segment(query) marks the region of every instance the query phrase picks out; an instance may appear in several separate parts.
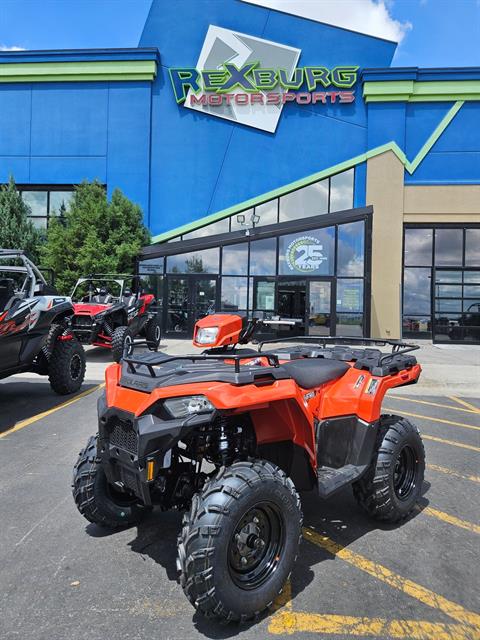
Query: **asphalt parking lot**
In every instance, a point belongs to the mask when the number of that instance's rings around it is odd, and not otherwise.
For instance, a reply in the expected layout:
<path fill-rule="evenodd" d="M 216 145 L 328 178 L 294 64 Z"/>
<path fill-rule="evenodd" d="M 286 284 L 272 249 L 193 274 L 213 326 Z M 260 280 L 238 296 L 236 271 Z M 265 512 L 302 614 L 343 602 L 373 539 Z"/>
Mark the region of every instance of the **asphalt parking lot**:
<path fill-rule="evenodd" d="M 418 424 L 424 437 L 428 463 L 422 501 L 412 518 L 399 527 L 383 526 L 369 520 L 358 508 L 349 489 L 322 503 L 312 495 L 303 495 L 305 527 L 299 558 L 289 584 L 270 613 L 250 627 L 219 626 L 206 621 L 193 610 L 176 581 L 175 554 L 181 515 L 175 512 L 155 512 L 140 526 L 112 534 L 86 522 L 76 510 L 70 493 L 71 468 L 81 447 L 96 428 L 96 399 L 101 391 L 94 382 L 86 384 L 81 395 L 65 400 L 54 396 L 45 382 L 17 376 L 0 384 L 0 584 L 1 590 L 0 637 L 5 640 L 27 637 L 36 640 L 146 640 L 152 638 L 273 638 L 282 636 L 325 639 L 358 637 L 457 640 L 480 638 L 480 508 L 480 399 L 403 393 L 386 397 L 384 411 L 402 414 Z"/>

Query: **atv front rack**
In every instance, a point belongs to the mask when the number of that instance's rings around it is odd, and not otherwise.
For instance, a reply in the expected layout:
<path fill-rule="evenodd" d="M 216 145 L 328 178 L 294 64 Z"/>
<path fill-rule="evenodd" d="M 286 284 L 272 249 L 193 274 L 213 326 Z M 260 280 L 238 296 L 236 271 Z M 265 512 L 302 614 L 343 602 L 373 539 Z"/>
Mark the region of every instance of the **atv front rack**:
<path fill-rule="evenodd" d="M 145 353 L 136 357 L 134 355 L 135 349 L 142 347 L 150 348 L 149 344 L 146 340 L 141 342 L 137 342 L 129 346 L 128 352 L 124 354 L 123 360 L 127 365 L 129 372 L 133 374 L 137 373 L 137 367 L 142 366 L 146 367 L 151 377 L 156 379 L 157 375 L 155 368 L 177 361 L 185 361 L 193 363 L 202 362 L 213 362 L 217 361 L 222 362 L 228 361 L 234 363 L 234 373 L 240 373 L 241 369 L 241 361 L 246 360 L 251 362 L 256 357 L 255 353 L 251 354 L 230 354 L 228 351 L 223 354 L 208 354 L 174 355 L 170 356 L 162 353 L 156 353 L 157 359 L 154 354 L 150 349 L 150 354 Z M 275 367 L 279 367 L 279 357 L 275 354 L 263 354 L 262 357 L 266 358 L 270 366 Z"/>

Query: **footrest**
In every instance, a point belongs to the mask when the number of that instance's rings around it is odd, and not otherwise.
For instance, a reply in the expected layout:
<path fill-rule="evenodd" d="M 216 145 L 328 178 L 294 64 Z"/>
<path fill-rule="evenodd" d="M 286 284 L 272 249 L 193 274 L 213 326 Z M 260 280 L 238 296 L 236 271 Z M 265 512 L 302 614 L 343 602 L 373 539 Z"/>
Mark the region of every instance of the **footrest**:
<path fill-rule="evenodd" d="M 320 497 L 327 498 L 340 489 L 361 477 L 369 465 L 355 466 L 357 465 L 347 465 L 338 469 L 324 466 L 317 468 L 318 485 L 318 489 Z"/>

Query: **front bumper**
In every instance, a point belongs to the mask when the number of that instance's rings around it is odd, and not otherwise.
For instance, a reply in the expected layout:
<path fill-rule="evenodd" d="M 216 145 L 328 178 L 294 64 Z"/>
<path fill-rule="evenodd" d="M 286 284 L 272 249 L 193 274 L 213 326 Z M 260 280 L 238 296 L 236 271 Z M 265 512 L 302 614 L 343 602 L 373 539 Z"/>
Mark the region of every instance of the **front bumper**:
<path fill-rule="evenodd" d="M 152 505 L 152 489 L 159 474 L 171 466 L 171 452 L 173 447 L 194 428 L 209 423 L 213 414 L 194 415 L 184 419 L 165 419 L 152 413 L 137 417 L 130 413 L 106 405 L 105 393 L 98 400 L 99 431 L 98 454 L 110 484 L 120 483 L 139 498 L 146 505 Z M 151 479 L 147 479 L 147 465 L 148 461 L 153 461 L 154 474 Z"/>

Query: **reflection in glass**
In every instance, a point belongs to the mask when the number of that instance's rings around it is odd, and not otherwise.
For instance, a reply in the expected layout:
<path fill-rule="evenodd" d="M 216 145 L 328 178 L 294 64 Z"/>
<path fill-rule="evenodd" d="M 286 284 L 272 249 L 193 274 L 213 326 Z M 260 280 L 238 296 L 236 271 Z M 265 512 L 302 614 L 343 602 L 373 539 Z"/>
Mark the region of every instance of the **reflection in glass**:
<path fill-rule="evenodd" d="M 470 229 L 466 229 L 465 248 L 465 266 L 480 266 L 480 228 Z"/>
<path fill-rule="evenodd" d="M 224 311 L 231 311 L 246 310 L 247 306 L 247 277 L 223 277 L 221 285 L 221 309 Z"/>
<path fill-rule="evenodd" d="M 337 311 L 352 312 L 363 312 L 363 280 L 355 279 L 347 279 L 339 278 L 337 281 L 337 298 L 336 305 Z"/>
<path fill-rule="evenodd" d="M 342 211 L 353 208 L 354 176 L 354 168 L 331 177 L 330 182 L 330 212 Z"/>
<path fill-rule="evenodd" d="M 250 275 L 275 275 L 276 271 L 276 238 L 269 238 L 267 239 L 258 240 L 250 242 Z"/>
<path fill-rule="evenodd" d="M 363 276 L 364 272 L 364 221 L 350 223 L 339 225 L 338 230 L 338 246 L 337 269 L 337 274 L 344 276 Z"/>
<path fill-rule="evenodd" d="M 331 309 L 331 286 L 330 282 L 309 281 L 309 309 L 308 320 L 309 322 L 308 335 L 330 335 Z"/>
<path fill-rule="evenodd" d="M 403 337 L 429 337 L 431 334 L 431 319 L 430 315 L 416 316 L 408 315 L 404 315 L 403 320 Z"/>
<path fill-rule="evenodd" d="M 188 325 L 188 297 L 189 293 L 188 282 L 187 278 L 169 278 L 167 284 L 168 288 L 167 297 L 167 331 L 178 333 L 187 331 Z"/>
<path fill-rule="evenodd" d="M 272 280 L 261 280 L 254 277 L 253 292 L 253 297 L 254 301 L 253 310 L 274 311 L 275 307 L 275 282 Z"/>
<path fill-rule="evenodd" d="M 363 315 L 359 314 L 351 314 L 337 313 L 336 332 L 337 336 L 363 336 Z"/>
<path fill-rule="evenodd" d="M 480 308 L 480 294 L 479 294 L 476 299 L 464 299 L 463 302 L 463 311 L 470 312 L 478 312 Z"/>
<path fill-rule="evenodd" d="M 431 266 L 432 262 L 433 229 L 409 228 L 405 228 L 405 235 L 404 258 L 404 264 L 408 266 Z"/>
<path fill-rule="evenodd" d="M 144 275 L 139 278 L 139 284 L 140 290 L 146 293 L 155 295 L 156 303 L 159 307 L 163 307 L 163 276 L 159 275 L 150 275 Z"/>
<path fill-rule="evenodd" d="M 213 223 L 201 228 L 182 235 L 183 240 L 193 239 L 197 238 L 210 236 L 229 232 L 229 219 L 228 218 Z"/>
<path fill-rule="evenodd" d="M 43 217 L 32 217 L 30 219 L 34 227 L 38 229 L 46 229 L 47 227 L 47 218 Z"/>
<path fill-rule="evenodd" d="M 222 256 L 222 273 L 228 275 L 247 275 L 248 269 L 248 243 L 246 242 L 240 244 L 224 246 Z"/>
<path fill-rule="evenodd" d="M 462 283 L 462 271 L 446 271 L 436 270 L 435 274 L 435 278 L 437 283 Z"/>
<path fill-rule="evenodd" d="M 280 236 L 279 241 L 279 273 L 285 275 L 333 275 L 334 268 L 335 238 L 335 227 L 328 227 L 323 229 Z"/>
<path fill-rule="evenodd" d="M 30 216 L 47 216 L 47 191 L 22 191 L 22 197 L 23 201 L 29 206 L 31 211 Z"/>
<path fill-rule="evenodd" d="M 307 186 L 285 195 L 280 198 L 280 222 L 284 222 L 290 220 L 295 220 L 318 215 L 328 213 L 328 199 L 329 190 L 328 179 Z"/>
<path fill-rule="evenodd" d="M 462 265 L 463 235 L 463 229 L 435 229 L 435 265 L 450 266 Z"/>
<path fill-rule="evenodd" d="M 431 268 L 405 268 L 404 270 L 403 297 L 403 308 L 404 314 L 429 314 L 431 311 Z"/>
<path fill-rule="evenodd" d="M 215 312 L 216 300 L 216 287 L 217 283 L 216 279 L 199 279 L 195 278 L 193 285 L 193 313 L 192 324 L 209 313 Z"/>
<path fill-rule="evenodd" d="M 219 265 L 219 248 L 213 248 L 200 251 L 176 255 L 167 257 L 167 272 L 174 273 L 218 273 Z"/>
<path fill-rule="evenodd" d="M 480 297 L 480 285 L 467 285 L 465 286 L 464 287 L 464 297 L 469 298 L 476 297 Z"/>
<path fill-rule="evenodd" d="M 435 289 L 435 295 L 438 297 L 462 297 L 462 285 L 442 285 L 436 284 Z"/>
<path fill-rule="evenodd" d="M 49 211 L 50 215 L 58 215 L 68 210 L 71 200 L 73 199 L 74 193 L 73 191 L 51 191 L 50 196 Z"/>
<path fill-rule="evenodd" d="M 462 308 L 462 299 L 437 298 L 435 301 L 435 311 L 443 313 L 456 312 L 461 312 Z"/>
<path fill-rule="evenodd" d="M 464 283 L 476 283 L 480 284 L 480 271 L 465 271 L 464 274 Z"/>
<path fill-rule="evenodd" d="M 278 214 L 277 210 L 278 206 L 278 200 L 276 199 L 255 207 L 255 213 L 259 219 L 254 226 L 264 226 L 277 223 Z"/>

